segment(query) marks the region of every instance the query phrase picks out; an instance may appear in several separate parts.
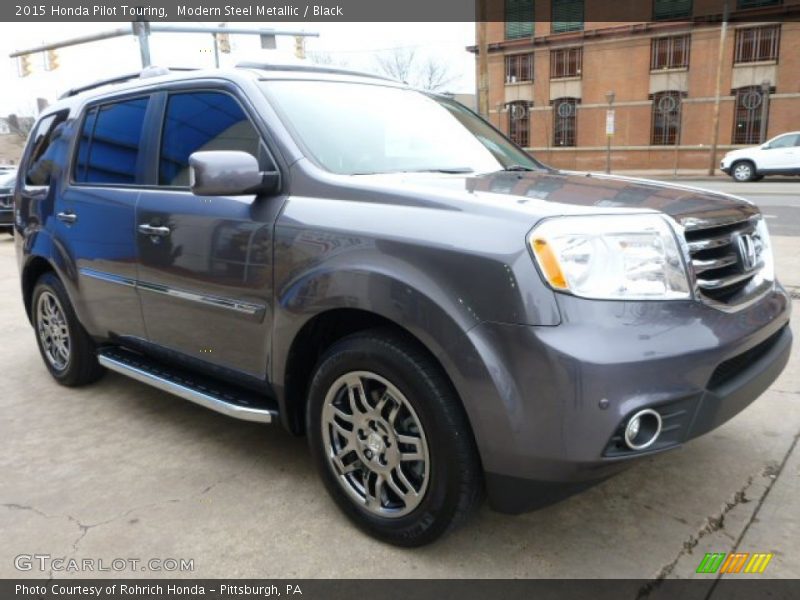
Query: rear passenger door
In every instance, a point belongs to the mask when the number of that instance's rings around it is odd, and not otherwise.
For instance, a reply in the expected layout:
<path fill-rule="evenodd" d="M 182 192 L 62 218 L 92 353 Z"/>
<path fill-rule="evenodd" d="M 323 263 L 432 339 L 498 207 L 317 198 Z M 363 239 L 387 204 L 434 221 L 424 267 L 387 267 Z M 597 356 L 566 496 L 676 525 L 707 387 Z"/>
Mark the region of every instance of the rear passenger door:
<path fill-rule="evenodd" d="M 136 205 L 146 162 L 146 154 L 142 146 L 151 97 L 142 93 L 86 106 L 80 121 L 68 185 L 56 202 L 56 234 L 71 256 L 76 267 L 84 325 L 91 333 L 105 337 L 121 336 L 145 339 L 145 333 L 139 298 L 135 286 L 137 275 L 137 252 L 135 230 Z"/>
<path fill-rule="evenodd" d="M 276 170 L 261 137 L 243 102 L 230 90 L 218 89 L 187 90 L 183 89 L 162 94 L 159 101 L 163 106 L 154 177 L 157 184 L 142 192 L 137 211 L 137 239 L 140 261 L 139 288 L 149 341 L 168 351 L 263 379 L 266 374 L 272 312 L 272 253 L 273 227 L 283 198 L 227 197 L 197 197 L 189 189 L 189 157 L 193 152 L 207 150 L 238 150 L 247 152 L 259 158 L 262 170 Z"/>

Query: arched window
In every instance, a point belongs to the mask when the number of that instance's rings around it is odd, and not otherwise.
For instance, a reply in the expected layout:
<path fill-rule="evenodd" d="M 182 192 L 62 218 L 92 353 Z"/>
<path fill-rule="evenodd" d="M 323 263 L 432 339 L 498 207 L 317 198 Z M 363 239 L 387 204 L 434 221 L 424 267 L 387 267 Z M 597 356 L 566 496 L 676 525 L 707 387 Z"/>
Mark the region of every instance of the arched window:
<path fill-rule="evenodd" d="M 524 148 L 529 145 L 530 109 L 531 103 L 527 101 L 517 101 L 506 104 L 508 115 L 509 125 L 508 129 L 510 139 L 518 145 Z"/>
<path fill-rule="evenodd" d="M 757 144 L 766 141 L 761 138 L 762 116 L 764 109 L 764 103 L 768 101 L 760 86 L 747 86 L 735 90 L 735 102 L 732 144 Z"/>
<path fill-rule="evenodd" d="M 652 117 L 652 126 L 651 145 L 677 145 L 680 135 L 681 117 L 681 101 L 682 93 L 677 91 L 664 91 L 653 94 Z"/>
<path fill-rule="evenodd" d="M 579 100 L 575 98 L 560 98 L 553 101 L 554 119 L 554 146 L 559 147 L 567 147 L 576 146 L 577 132 L 577 105 Z"/>

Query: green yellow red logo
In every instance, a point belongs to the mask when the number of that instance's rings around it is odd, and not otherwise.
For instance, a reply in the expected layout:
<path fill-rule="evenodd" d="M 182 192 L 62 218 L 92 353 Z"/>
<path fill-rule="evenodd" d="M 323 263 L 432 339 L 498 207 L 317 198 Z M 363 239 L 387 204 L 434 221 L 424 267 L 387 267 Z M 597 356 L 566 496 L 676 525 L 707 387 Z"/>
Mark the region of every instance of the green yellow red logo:
<path fill-rule="evenodd" d="M 697 573 L 706 574 L 716 574 L 763 573 L 773 557 L 773 553 L 706 553 L 696 571 Z"/>

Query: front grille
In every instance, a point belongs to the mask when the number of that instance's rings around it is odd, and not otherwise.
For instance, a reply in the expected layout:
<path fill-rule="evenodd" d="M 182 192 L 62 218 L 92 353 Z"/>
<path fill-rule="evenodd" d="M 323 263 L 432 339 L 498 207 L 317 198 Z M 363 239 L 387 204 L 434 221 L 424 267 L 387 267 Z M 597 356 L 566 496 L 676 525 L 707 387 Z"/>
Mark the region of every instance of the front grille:
<path fill-rule="evenodd" d="M 687 228 L 685 234 L 698 289 L 702 296 L 715 302 L 728 303 L 742 290 L 746 287 L 762 267 L 763 263 L 759 260 L 750 268 L 745 267 L 738 245 L 738 238 L 742 236 L 755 236 L 757 221 L 755 217 L 731 223 L 719 224 L 704 222 L 703 226 Z"/>
<path fill-rule="evenodd" d="M 722 363 L 716 368 L 711 377 L 707 386 L 708 390 L 714 390 L 725 384 L 741 373 L 768 353 L 776 343 L 783 333 L 783 328 L 763 342 L 748 350 Z"/>

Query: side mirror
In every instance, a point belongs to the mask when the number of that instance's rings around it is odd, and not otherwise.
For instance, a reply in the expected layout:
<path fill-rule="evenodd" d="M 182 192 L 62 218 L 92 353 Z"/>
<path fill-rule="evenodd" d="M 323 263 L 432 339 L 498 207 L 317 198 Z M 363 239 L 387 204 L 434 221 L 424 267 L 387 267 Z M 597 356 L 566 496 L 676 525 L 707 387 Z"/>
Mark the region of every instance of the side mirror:
<path fill-rule="evenodd" d="M 263 172 L 259 170 L 257 159 L 250 154 L 242 151 L 201 151 L 191 154 L 189 158 L 190 172 L 190 185 L 192 193 L 199 196 L 228 196 L 273 193 L 278 190 L 279 172 Z"/>
<path fill-rule="evenodd" d="M 763 150 L 766 150 L 771 149 L 770 143 L 767 142 L 767 143 L 762 144 L 760 148 Z"/>

